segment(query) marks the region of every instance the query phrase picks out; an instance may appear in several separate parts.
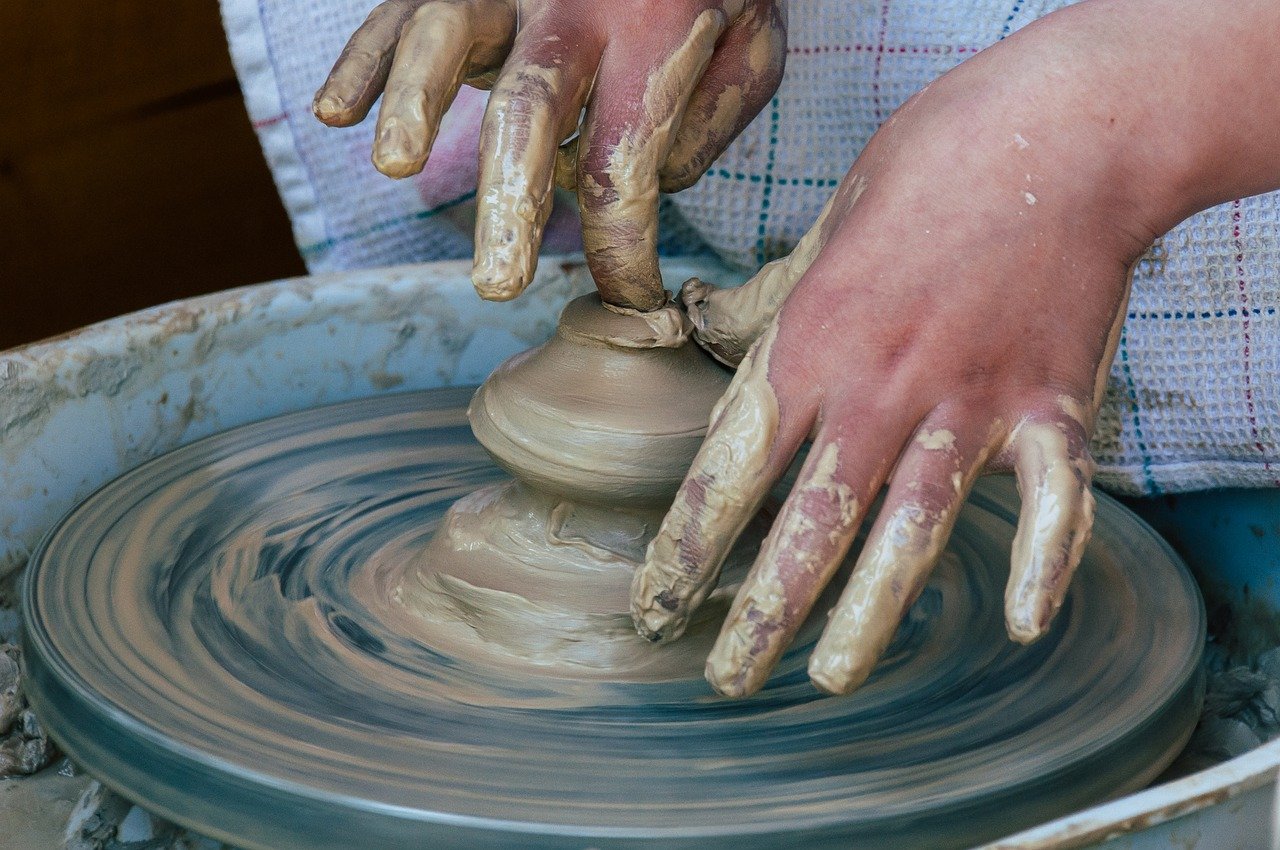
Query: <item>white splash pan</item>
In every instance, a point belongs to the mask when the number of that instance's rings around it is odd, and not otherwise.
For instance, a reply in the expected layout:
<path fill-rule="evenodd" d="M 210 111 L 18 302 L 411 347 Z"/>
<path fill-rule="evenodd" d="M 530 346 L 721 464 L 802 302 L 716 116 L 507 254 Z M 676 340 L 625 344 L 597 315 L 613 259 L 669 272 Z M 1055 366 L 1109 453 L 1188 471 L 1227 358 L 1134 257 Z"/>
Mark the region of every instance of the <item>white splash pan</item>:
<path fill-rule="evenodd" d="M 491 304 L 477 300 L 469 281 L 470 263 L 450 262 L 284 280 L 168 304 L 81 329 L 68 335 L 0 353 L 0 579 L 21 567 L 40 538 L 70 507 L 108 481 L 140 462 L 207 435 L 262 418 L 322 404 L 389 392 L 478 383 L 503 359 L 549 337 L 563 302 L 593 285 L 580 257 L 544 258 L 535 284 L 515 303 Z M 1058 820 L 1009 838 L 993 846 L 1027 848 L 1280 847 L 1276 817 L 1280 740 L 1213 768 Z M 1267 537 L 1233 545 L 1229 530 L 1205 556 L 1230 566 L 1217 574 L 1218 590 L 1234 598 L 1272 586 L 1266 569 L 1280 551 L 1280 491 L 1232 494 L 1230 503 L 1203 496 L 1163 519 L 1203 528 L 1218 527 L 1213 512 L 1250 510 L 1267 520 Z M 673 283 L 695 274 L 723 282 L 741 278 L 708 261 L 666 261 L 664 277 Z M 1258 537 L 1248 523 L 1238 522 L 1235 534 Z M 1271 592 L 1267 605 L 1277 610 L 1280 595 Z M 1258 545 L 1267 546 L 1268 557 L 1255 557 Z"/>

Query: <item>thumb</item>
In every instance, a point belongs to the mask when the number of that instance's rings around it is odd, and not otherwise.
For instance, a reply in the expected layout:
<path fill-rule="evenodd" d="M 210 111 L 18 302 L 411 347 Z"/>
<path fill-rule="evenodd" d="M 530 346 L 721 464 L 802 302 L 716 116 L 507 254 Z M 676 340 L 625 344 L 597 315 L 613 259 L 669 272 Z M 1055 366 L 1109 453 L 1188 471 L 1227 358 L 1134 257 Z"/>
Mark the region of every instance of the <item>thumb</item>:
<path fill-rule="evenodd" d="M 817 219 L 788 256 L 768 263 L 753 277 L 739 287 L 719 288 L 695 278 L 686 281 L 681 290 L 681 299 L 695 328 L 694 338 L 710 354 L 727 365 L 736 367 L 752 344 L 764 333 L 797 283 L 822 250 L 835 226 L 857 199 L 867 182 L 862 178 L 850 173 L 827 202 Z"/>

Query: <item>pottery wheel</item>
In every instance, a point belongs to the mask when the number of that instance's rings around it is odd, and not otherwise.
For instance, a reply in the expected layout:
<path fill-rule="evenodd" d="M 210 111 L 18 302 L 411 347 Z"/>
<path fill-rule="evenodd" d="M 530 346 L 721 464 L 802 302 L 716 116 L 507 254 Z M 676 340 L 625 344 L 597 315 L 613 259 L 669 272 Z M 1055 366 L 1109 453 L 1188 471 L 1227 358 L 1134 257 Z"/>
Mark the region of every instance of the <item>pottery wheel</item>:
<path fill-rule="evenodd" d="M 611 681 L 608 676 L 558 676 L 451 654 L 402 626 L 380 578 L 411 563 L 454 500 L 503 477 L 473 440 L 464 412 L 469 390 L 438 390 L 318 408 L 215 435 L 140 466 L 85 500 L 48 537 L 30 564 L 24 598 L 30 699 L 66 752 L 109 785 L 165 817 L 244 848 L 605 845 L 644 841 L 694 846 L 964 846 L 1147 784 L 1180 749 L 1198 716 L 1205 621 L 1199 594 L 1184 567 L 1152 532 L 1110 499 L 1101 496 L 1094 538 L 1052 632 L 1029 648 L 1009 643 L 1003 630 L 1002 597 L 1018 501 L 1005 478 L 983 482 L 960 517 L 946 556 L 869 683 L 849 698 L 824 697 L 806 680 L 805 663 L 822 623 L 807 625 L 762 693 L 740 702 L 717 697 L 695 671 L 663 681 Z"/>

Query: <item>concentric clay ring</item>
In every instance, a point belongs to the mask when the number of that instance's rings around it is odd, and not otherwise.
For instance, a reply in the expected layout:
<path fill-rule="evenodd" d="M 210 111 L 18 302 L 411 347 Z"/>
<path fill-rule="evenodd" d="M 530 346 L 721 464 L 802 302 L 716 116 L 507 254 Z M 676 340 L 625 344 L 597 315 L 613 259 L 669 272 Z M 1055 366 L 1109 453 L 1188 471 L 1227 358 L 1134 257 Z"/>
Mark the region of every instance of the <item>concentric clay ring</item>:
<path fill-rule="evenodd" d="M 1165 544 L 1119 505 L 1101 496 L 1095 535 L 1054 629 L 1030 648 L 1007 641 L 1000 611 L 1018 499 L 1007 479 L 984 481 L 961 516 L 947 555 L 868 685 L 848 698 L 823 697 L 808 683 L 804 666 L 821 622 L 808 624 L 763 692 L 742 702 L 718 698 L 696 673 L 653 682 L 550 675 L 449 654 L 403 626 L 391 588 L 454 500 L 503 477 L 471 437 L 464 411 L 469 390 L 438 390 L 309 410 L 210 437 L 137 468 L 82 503 L 47 538 L 29 567 L 24 599 L 30 699 L 68 754 L 125 795 L 185 825 L 245 848 L 512 846 L 599 847 L 641 842 L 686 846 L 964 847 L 1146 784 L 1175 755 L 1198 716 L 1205 618 L 1195 584 Z"/>

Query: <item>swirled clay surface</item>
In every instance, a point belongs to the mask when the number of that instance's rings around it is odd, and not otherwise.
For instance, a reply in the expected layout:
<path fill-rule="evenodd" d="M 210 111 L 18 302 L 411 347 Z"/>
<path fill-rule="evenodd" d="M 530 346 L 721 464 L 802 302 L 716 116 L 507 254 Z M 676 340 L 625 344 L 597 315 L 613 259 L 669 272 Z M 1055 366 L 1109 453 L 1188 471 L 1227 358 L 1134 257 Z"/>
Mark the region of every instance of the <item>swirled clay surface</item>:
<path fill-rule="evenodd" d="M 430 606 L 402 598 L 408 573 L 451 503 L 503 478 L 469 435 L 465 391 L 444 389 L 314 409 L 216 435 L 143 465 L 88 498 L 47 539 L 31 563 L 25 591 L 30 696 L 43 719 L 74 758 L 125 794 L 172 819 L 243 847 L 608 846 L 644 841 L 683 846 L 966 846 L 1145 784 L 1180 748 L 1198 713 L 1204 610 L 1190 577 L 1154 534 L 1103 496 L 1096 534 L 1056 624 L 1031 647 L 1008 642 L 1000 612 L 1017 499 L 1007 480 L 985 481 L 966 508 L 942 563 L 867 685 L 849 697 L 823 697 L 808 681 L 804 666 L 821 624 L 806 626 L 763 691 L 744 701 L 716 697 L 693 664 L 673 663 L 666 674 L 611 676 L 606 665 L 575 669 L 560 652 L 501 660 L 518 621 L 482 652 L 467 654 L 465 641 L 436 641 Z M 440 594 L 484 620 L 486 602 L 454 584 Z M 580 655 L 591 660 L 594 620 L 579 621 Z M 705 653 L 695 641 L 636 652 Z"/>

